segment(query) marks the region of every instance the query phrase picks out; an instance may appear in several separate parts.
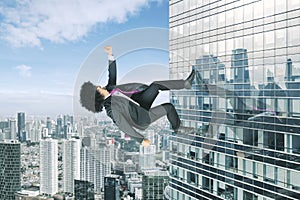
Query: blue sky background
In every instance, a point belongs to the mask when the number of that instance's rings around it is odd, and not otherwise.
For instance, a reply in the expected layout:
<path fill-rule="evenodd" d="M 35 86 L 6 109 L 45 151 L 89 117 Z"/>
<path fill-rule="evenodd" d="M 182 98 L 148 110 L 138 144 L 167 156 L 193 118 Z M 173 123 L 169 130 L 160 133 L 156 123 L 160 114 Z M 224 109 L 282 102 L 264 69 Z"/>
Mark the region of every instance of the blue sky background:
<path fill-rule="evenodd" d="M 116 34 L 132 29 L 146 27 L 157 27 L 168 28 L 168 0 L 122 0 L 118 1 L 100 0 L 46 0 L 42 1 L 36 0 L 8 0 L 0 2 L 0 75 L 0 117 L 15 116 L 16 112 L 24 111 L 29 115 L 56 115 L 62 113 L 72 113 L 72 97 L 74 89 L 74 82 L 81 65 L 89 54 L 99 43 Z M 130 65 L 137 58 L 145 60 L 149 63 L 153 62 L 168 65 L 168 52 L 146 50 L 131 54 L 123 58 L 118 62 L 119 66 L 126 66 L 130 72 Z"/>

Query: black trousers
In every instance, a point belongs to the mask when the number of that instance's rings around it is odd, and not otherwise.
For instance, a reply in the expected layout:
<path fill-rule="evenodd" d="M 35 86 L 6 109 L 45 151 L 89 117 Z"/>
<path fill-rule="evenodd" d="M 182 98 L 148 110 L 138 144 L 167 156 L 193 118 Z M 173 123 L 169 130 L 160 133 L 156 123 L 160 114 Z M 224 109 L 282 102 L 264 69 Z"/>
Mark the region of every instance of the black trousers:
<path fill-rule="evenodd" d="M 148 88 L 141 92 L 132 95 L 131 98 L 135 101 L 140 104 L 140 106 L 149 111 L 150 123 L 151 123 L 155 121 L 164 116 L 167 116 L 168 119 L 171 124 L 172 128 L 175 130 L 179 128 L 180 126 L 180 119 L 176 110 L 172 104 L 170 103 L 165 103 L 152 108 L 151 107 L 160 90 L 164 91 L 174 89 L 176 90 L 185 88 L 184 87 L 184 80 L 169 80 L 165 81 L 156 81 L 151 84 Z"/>

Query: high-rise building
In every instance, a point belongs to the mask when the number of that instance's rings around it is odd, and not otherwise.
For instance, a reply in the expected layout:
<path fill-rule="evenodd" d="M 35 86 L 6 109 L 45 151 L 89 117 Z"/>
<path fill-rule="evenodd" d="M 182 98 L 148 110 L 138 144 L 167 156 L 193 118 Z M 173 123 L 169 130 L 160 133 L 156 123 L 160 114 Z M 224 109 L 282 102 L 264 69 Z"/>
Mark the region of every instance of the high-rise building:
<path fill-rule="evenodd" d="M 63 143 L 63 160 L 62 158 L 63 164 L 63 191 L 66 193 L 73 193 L 74 195 L 74 181 L 75 179 L 79 180 L 80 178 L 80 156 L 81 140 L 79 139 L 71 138 L 73 139 L 64 140 Z"/>
<path fill-rule="evenodd" d="M 64 115 L 63 118 L 63 127 L 69 129 L 69 130 L 73 130 L 74 128 L 74 116 L 66 115 Z M 69 132 L 68 129 L 67 132 Z"/>
<path fill-rule="evenodd" d="M 154 169 L 156 167 L 155 163 L 156 159 L 155 156 L 156 150 L 156 146 L 154 145 L 150 145 L 147 147 L 143 147 L 145 146 L 140 145 L 139 158 L 139 167 L 141 170 L 148 169 Z"/>
<path fill-rule="evenodd" d="M 87 144 L 88 142 L 90 143 L 90 138 L 87 137 L 83 139 L 81 148 L 80 153 L 80 161 L 81 159 L 80 166 L 80 180 L 83 180 L 88 181 L 92 183 L 95 183 L 95 175 L 96 177 L 95 170 L 95 159 L 94 152 L 92 149 L 90 144 Z"/>
<path fill-rule="evenodd" d="M 93 138 L 88 137 L 83 139 L 83 143 L 81 148 L 80 155 L 81 162 L 80 167 L 80 179 L 88 181 L 94 184 L 95 190 L 96 192 L 100 192 L 104 187 L 104 177 L 109 174 L 111 174 L 111 164 L 114 159 L 114 144 L 111 139 L 97 141 Z"/>
<path fill-rule="evenodd" d="M 231 66 L 233 69 L 234 77 L 233 75 L 234 82 L 241 83 L 247 83 L 250 81 L 249 78 L 248 60 L 247 49 L 240 48 L 232 50 L 231 62 Z"/>
<path fill-rule="evenodd" d="M 9 121 L 0 121 L 0 129 L 3 129 L 11 127 L 10 126 Z"/>
<path fill-rule="evenodd" d="M 171 91 L 171 100 L 175 105 L 184 126 L 195 128 L 195 132 L 185 136 L 176 135 L 170 137 L 170 198 L 183 200 L 210 199 L 230 199 L 235 200 L 262 199 L 300 199 L 300 129 L 299 125 L 300 107 L 300 75 L 299 71 L 300 65 L 300 1 L 290 0 L 279 1 L 271 0 L 222 0 L 218 1 L 208 0 L 170 0 L 170 79 L 185 78 L 193 67 L 198 71 L 192 90 Z"/>
<path fill-rule="evenodd" d="M 63 125 L 67 125 L 67 123 L 69 120 L 68 121 L 69 117 L 68 115 L 64 115 L 63 118 Z"/>
<path fill-rule="evenodd" d="M 31 132 L 30 137 L 31 142 L 39 142 L 41 140 L 42 134 L 42 130 L 41 123 L 38 121 L 34 121 L 33 123 Z"/>
<path fill-rule="evenodd" d="M 26 138 L 27 141 L 31 141 L 32 136 L 34 135 L 33 132 L 33 127 L 34 121 L 29 121 L 31 122 L 26 122 L 25 126 Z"/>
<path fill-rule="evenodd" d="M 167 171 L 151 170 L 149 171 L 144 171 L 142 182 L 142 192 L 143 200 L 163 200 L 165 199 L 164 195 L 164 191 L 166 187 L 168 184 L 169 178 L 168 173 Z"/>
<path fill-rule="evenodd" d="M 51 137 L 49 135 L 49 131 L 47 127 L 42 127 L 42 138 L 46 138 Z"/>
<path fill-rule="evenodd" d="M 246 106 L 251 104 L 255 104 L 255 102 L 249 102 L 249 99 L 244 101 L 239 101 L 240 97 L 250 96 L 251 86 L 250 84 L 249 73 L 248 58 L 247 49 L 240 48 L 232 50 L 231 63 L 231 69 L 230 67 L 231 73 L 233 70 L 233 80 L 229 81 L 233 84 L 227 86 L 232 88 L 232 85 L 233 85 L 233 90 L 238 98 L 234 98 L 230 99 L 232 101 L 233 109 L 234 111 L 240 113 L 244 113 L 242 112 L 248 108 Z M 239 115 L 239 119 L 243 119 L 244 115 Z"/>
<path fill-rule="evenodd" d="M 61 116 L 59 116 L 57 117 L 56 128 L 56 134 L 59 135 L 60 135 L 63 130 L 63 120 Z"/>
<path fill-rule="evenodd" d="M 53 195 L 57 193 L 58 191 L 58 144 L 57 140 L 49 139 L 45 139 L 40 141 L 40 194 Z"/>
<path fill-rule="evenodd" d="M 161 149 L 164 150 L 168 148 L 168 142 L 169 134 L 164 133 L 162 136 L 161 141 Z"/>
<path fill-rule="evenodd" d="M 15 192 L 19 191 L 21 188 L 21 148 L 20 143 L 16 140 L 5 140 L 0 142 L 0 199 L 10 200 L 14 200 L 15 198 Z"/>
<path fill-rule="evenodd" d="M 18 115 L 18 133 L 17 137 L 18 135 L 18 140 L 21 141 L 22 141 L 23 133 L 25 130 L 25 114 L 24 112 L 20 112 L 16 115 Z"/>
<path fill-rule="evenodd" d="M 70 122 L 73 127 L 74 125 L 74 116 L 70 116 L 69 119 Z"/>
<path fill-rule="evenodd" d="M 79 137 L 83 137 L 84 135 L 84 128 L 83 123 L 81 120 L 77 125 L 77 129 L 78 135 Z"/>
<path fill-rule="evenodd" d="M 9 121 L 10 125 L 10 134 L 9 138 L 6 139 L 12 140 L 16 140 L 17 138 L 17 133 L 16 135 L 17 131 L 17 123 L 15 119 L 12 119 Z"/>
<path fill-rule="evenodd" d="M 87 181 L 79 180 L 75 180 L 75 200 L 94 200 L 95 198 L 94 190 L 94 186 L 93 183 Z"/>
<path fill-rule="evenodd" d="M 111 169 L 113 158 L 114 151 L 113 146 L 115 145 L 111 144 L 110 144 L 105 140 L 97 143 L 96 151 L 95 155 L 96 161 L 96 166 L 100 166 L 98 167 L 96 167 L 96 173 L 98 169 L 100 171 L 99 175 L 96 180 L 97 185 L 96 186 L 97 190 L 105 188 L 104 187 L 104 177 L 107 175 L 111 174 Z"/>
<path fill-rule="evenodd" d="M 111 174 L 104 177 L 104 200 L 119 200 L 120 198 L 120 183 L 119 176 L 117 175 L 113 175 Z"/>
<path fill-rule="evenodd" d="M 46 126 L 47 130 L 48 128 L 49 134 L 52 134 L 52 122 L 50 117 L 47 117 Z"/>

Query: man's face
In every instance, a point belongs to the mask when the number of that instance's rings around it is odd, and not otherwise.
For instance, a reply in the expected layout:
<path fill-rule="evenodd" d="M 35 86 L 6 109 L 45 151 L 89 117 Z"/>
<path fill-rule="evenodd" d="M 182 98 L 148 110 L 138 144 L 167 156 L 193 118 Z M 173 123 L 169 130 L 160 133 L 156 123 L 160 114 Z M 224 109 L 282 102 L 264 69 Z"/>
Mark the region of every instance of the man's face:
<path fill-rule="evenodd" d="M 102 95 L 104 90 L 101 86 L 97 86 L 96 90 Z"/>
<path fill-rule="evenodd" d="M 109 94 L 105 87 L 97 86 L 96 90 L 97 90 L 101 95 L 106 96 Z"/>

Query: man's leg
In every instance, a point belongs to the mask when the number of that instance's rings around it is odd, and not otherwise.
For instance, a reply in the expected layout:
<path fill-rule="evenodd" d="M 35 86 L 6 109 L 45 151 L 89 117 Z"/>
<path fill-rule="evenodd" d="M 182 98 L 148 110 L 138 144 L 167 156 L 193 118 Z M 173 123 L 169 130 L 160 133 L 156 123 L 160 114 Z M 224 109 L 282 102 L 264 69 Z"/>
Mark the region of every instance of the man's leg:
<path fill-rule="evenodd" d="M 149 115 L 150 117 L 151 123 L 166 115 L 169 121 L 170 122 L 173 129 L 176 130 L 180 127 L 180 119 L 175 108 L 174 107 L 171 103 L 165 103 L 150 109 L 149 111 Z"/>
<path fill-rule="evenodd" d="M 147 89 L 142 92 L 134 94 L 131 97 L 133 100 L 140 104 L 140 106 L 148 110 L 151 108 L 152 104 L 159 93 L 159 90 L 163 90 L 180 89 L 186 88 L 184 86 L 185 81 L 183 80 L 169 80 L 167 81 L 156 81 L 151 84 Z"/>
<path fill-rule="evenodd" d="M 196 72 L 194 69 L 190 74 L 187 79 L 183 80 L 175 80 L 157 81 L 153 82 L 147 89 L 142 92 L 132 95 L 131 98 L 138 103 L 144 108 L 148 110 L 151 108 L 152 104 L 157 96 L 160 90 L 164 91 L 165 90 L 173 90 L 185 89 L 191 89 L 193 79 L 194 79 Z"/>

